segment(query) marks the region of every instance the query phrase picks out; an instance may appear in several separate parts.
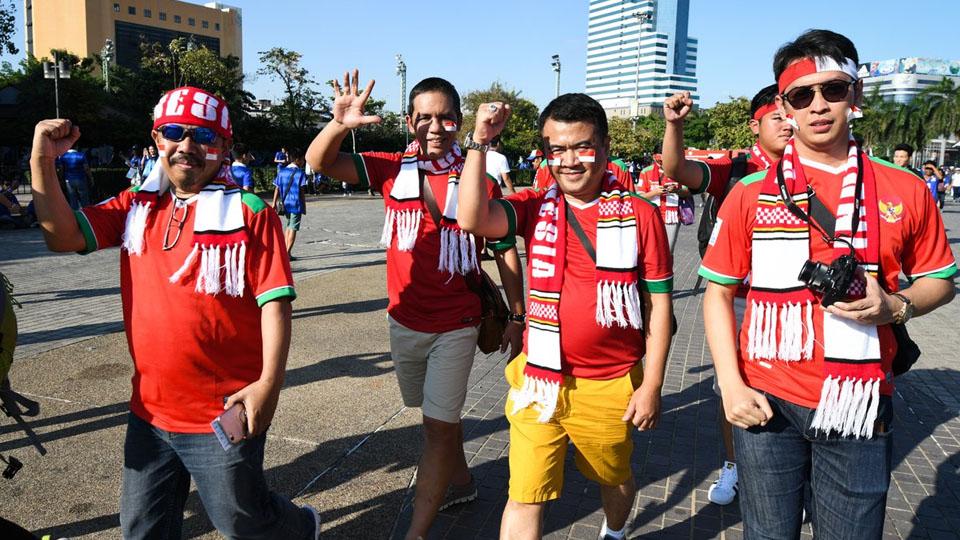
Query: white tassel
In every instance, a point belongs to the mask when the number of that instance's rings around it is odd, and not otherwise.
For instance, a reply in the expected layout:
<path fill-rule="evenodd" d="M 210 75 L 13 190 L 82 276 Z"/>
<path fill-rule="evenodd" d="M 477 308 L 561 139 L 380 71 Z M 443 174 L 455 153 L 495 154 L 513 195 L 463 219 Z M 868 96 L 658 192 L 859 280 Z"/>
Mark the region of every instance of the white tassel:
<path fill-rule="evenodd" d="M 854 382 L 852 398 L 843 424 L 842 435 L 846 437 L 854 433 L 854 426 L 856 425 L 857 417 L 861 409 L 861 403 L 869 400 L 869 392 L 865 396 L 864 389 L 864 382 L 859 379 Z M 855 433 L 859 436 L 859 430 Z"/>
<path fill-rule="evenodd" d="M 637 284 L 632 282 L 627 285 L 625 295 L 626 293 L 626 306 L 630 327 L 636 329 L 640 329 L 642 324 L 642 307 L 640 303 L 640 296 Z"/>
<path fill-rule="evenodd" d="M 178 283 L 184 274 L 193 264 L 199 251 L 199 247 L 196 243 L 180 268 L 175 273 L 170 276 L 169 281 L 171 283 Z"/>
<path fill-rule="evenodd" d="M 385 213 L 384 225 L 380 241 L 380 247 L 385 249 L 389 248 L 392 242 L 394 227 L 394 221 L 396 213 L 393 209 L 388 208 Z"/>
<path fill-rule="evenodd" d="M 762 304 L 755 301 L 751 301 L 751 315 L 748 328 L 748 352 L 748 358 L 756 358 L 758 353 L 757 338 L 759 331 L 758 327 L 759 325 L 758 321 L 762 316 Z"/>
<path fill-rule="evenodd" d="M 603 293 L 603 283 L 598 281 L 596 289 L 597 289 L 596 301 L 595 320 L 598 325 L 602 327 L 608 327 L 609 325 L 607 314 L 604 308 Z"/>
<path fill-rule="evenodd" d="M 422 214 L 420 210 L 413 211 L 409 210 L 402 210 L 404 211 L 395 212 L 396 216 L 395 222 L 398 250 L 406 252 L 411 251 L 415 244 Z"/>
<path fill-rule="evenodd" d="M 816 430 L 823 430 L 823 422 L 825 415 L 826 405 L 832 385 L 830 379 L 828 378 L 824 380 L 821 390 L 820 400 L 814 414 L 814 417 L 811 423 L 811 429 Z"/>
<path fill-rule="evenodd" d="M 470 258 L 469 253 L 470 245 L 469 240 L 467 237 L 467 233 L 463 231 L 455 231 L 453 233 L 459 248 L 458 253 L 459 257 L 458 264 L 458 271 L 461 275 L 465 275 L 469 270 L 469 264 Z"/>
<path fill-rule="evenodd" d="M 812 316 L 812 303 L 808 300 L 805 307 L 806 337 L 803 348 L 803 359 L 808 360 L 813 359 L 814 337 L 815 337 Z"/>
<path fill-rule="evenodd" d="M 241 241 L 237 263 L 237 296 L 242 298 L 245 288 L 245 265 L 246 243 Z"/>
<path fill-rule="evenodd" d="M 200 253 L 201 257 L 200 264 L 200 269 L 199 269 L 196 283 L 195 292 L 199 293 L 203 293 L 205 289 L 205 278 L 206 280 L 205 270 L 207 266 L 207 261 L 209 257 L 209 253 L 205 247 L 200 246 Z"/>
<path fill-rule="evenodd" d="M 623 285 L 620 283 L 612 283 L 610 287 L 611 293 L 611 301 L 614 312 L 615 319 L 619 327 L 623 328 L 627 327 L 627 321 L 625 317 L 623 301 Z"/>
<path fill-rule="evenodd" d="M 234 269 L 233 266 L 233 256 L 234 247 L 229 245 L 224 247 L 224 290 L 228 296 L 234 296 L 233 283 L 234 283 L 233 274 Z"/>
<path fill-rule="evenodd" d="M 127 214 L 124 232 L 122 236 L 122 247 L 132 254 L 141 255 L 144 247 L 144 239 L 147 217 L 150 210 L 150 202 L 142 203 L 133 202 L 130 209 Z"/>
<path fill-rule="evenodd" d="M 203 284 L 202 292 L 208 294 L 215 295 L 221 292 L 221 287 L 220 272 L 221 268 L 220 263 L 220 250 L 219 246 L 201 247 L 204 252 L 202 257 L 200 275 L 202 276 Z"/>
<path fill-rule="evenodd" d="M 512 414 L 515 414 L 531 405 L 538 405 L 539 413 L 538 422 L 543 423 L 547 422 L 552 418 L 556 408 L 560 385 L 555 382 L 551 382 L 526 375 L 522 388 L 511 390 L 510 396 L 514 403 Z"/>
<path fill-rule="evenodd" d="M 477 249 L 475 236 L 471 233 L 466 233 L 469 241 L 469 265 L 466 272 L 477 270 L 480 266 L 477 258 Z"/>
<path fill-rule="evenodd" d="M 879 392 L 880 380 L 878 379 L 871 382 L 872 386 L 870 393 L 870 402 L 864 420 L 863 430 L 862 433 L 868 439 L 873 437 L 874 427 L 878 414 L 880 397 Z"/>
<path fill-rule="evenodd" d="M 841 432 L 848 413 L 853 395 L 854 380 L 848 377 L 841 383 L 840 395 L 837 406 L 835 407 L 829 424 L 833 431 Z"/>

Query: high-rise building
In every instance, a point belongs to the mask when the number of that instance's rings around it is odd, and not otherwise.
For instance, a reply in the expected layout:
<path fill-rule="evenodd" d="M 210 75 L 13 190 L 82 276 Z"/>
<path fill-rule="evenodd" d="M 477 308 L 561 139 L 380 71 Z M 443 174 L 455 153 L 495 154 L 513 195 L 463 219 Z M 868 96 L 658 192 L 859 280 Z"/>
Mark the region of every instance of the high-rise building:
<path fill-rule="evenodd" d="M 24 0 L 25 48 L 28 54 L 40 58 L 49 56 L 51 50 L 66 50 L 82 58 L 100 52 L 108 38 L 114 42 L 116 63 L 133 69 L 140 62 L 139 46 L 142 40 L 166 44 L 178 37 L 189 37 L 224 57 L 231 55 L 240 58 L 242 67 L 242 42 L 241 9 L 212 1 L 202 5 L 172 0 L 124 0 L 120 1 L 100 0 Z"/>
<path fill-rule="evenodd" d="M 661 110 L 664 99 L 679 91 L 690 91 L 695 104 L 698 100 L 696 71 L 697 51 L 697 39 L 688 36 L 689 0 L 590 0 L 589 7 L 586 73 L 586 93 L 598 100 L 611 116 L 645 115 Z"/>
<path fill-rule="evenodd" d="M 864 82 L 864 94 L 869 95 L 876 89 L 886 100 L 904 104 L 910 103 L 923 89 L 939 84 L 945 77 L 952 81 L 955 86 L 960 84 L 960 61 L 954 61 L 926 58 L 909 57 L 870 62 L 860 64 L 858 75 Z"/>

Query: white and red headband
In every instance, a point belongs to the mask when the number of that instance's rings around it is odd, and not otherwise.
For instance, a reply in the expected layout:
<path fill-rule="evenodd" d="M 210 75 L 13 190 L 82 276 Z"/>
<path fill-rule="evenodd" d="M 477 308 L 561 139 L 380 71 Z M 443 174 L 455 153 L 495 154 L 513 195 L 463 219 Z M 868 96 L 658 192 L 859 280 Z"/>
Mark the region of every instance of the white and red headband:
<path fill-rule="evenodd" d="M 845 58 L 843 64 L 839 63 L 831 57 L 827 56 L 820 57 L 807 57 L 797 60 L 789 65 L 781 74 L 778 80 L 778 90 L 782 95 L 790 85 L 799 78 L 811 74 L 832 71 L 839 71 L 849 76 L 855 82 L 858 78 L 856 62 L 849 58 Z"/>
<path fill-rule="evenodd" d="M 153 130 L 165 124 L 178 124 L 210 128 L 223 138 L 227 139 L 232 138 L 232 127 L 226 102 L 201 89 L 193 87 L 182 87 L 166 92 L 155 107 L 153 115 L 154 117 Z"/>

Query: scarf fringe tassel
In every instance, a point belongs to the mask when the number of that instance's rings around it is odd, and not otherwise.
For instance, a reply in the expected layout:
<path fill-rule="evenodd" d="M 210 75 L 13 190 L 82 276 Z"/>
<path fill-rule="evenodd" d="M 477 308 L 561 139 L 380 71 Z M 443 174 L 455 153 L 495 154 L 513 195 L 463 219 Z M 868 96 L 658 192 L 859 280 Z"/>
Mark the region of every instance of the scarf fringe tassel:
<path fill-rule="evenodd" d="M 523 386 L 519 389 L 511 389 L 511 398 L 513 402 L 513 415 L 533 404 L 539 412 L 538 422 L 546 424 L 553 416 L 556 409 L 560 385 L 560 382 L 550 381 L 528 375 L 525 375 Z"/>
<path fill-rule="evenodd" d="M 246 242 L 224 246 L 203 246 L 196 244 L 181 266 L 169 279 L 170 283 L 176 283 L 180 281 L 186 272 L 193 267 L 199 255 L 200 261 L 195 288 L 196 292 L 214 295 L 223 292 L 232 297 L 242 297 L 244 291 Z M 221 252 L 223 262 L 221 265 Z M 221 281 L 221 269 L 223 278 Z"/>
<path fill-rule="evenodd" d="M 604 281 L 597 282 L 596 321 L 598 325 L 608 328 L 615 323 L 622 328 L 630 327 L 634 329 L 640 329 L 642 322 L 642 309 L 640 305 L 639 293 L 636 283 L 631 283 Z"/>
<path fill-rule="evenodd" d="M 386 250 L 390 247 L 394 233 L 396 230 L 397 242 L 397 246 L 400 251 L 408 252 L 412 250 L 415 244 L 422 215 L 422 210 L 396 210 L 389 207 L 385 213 L 384 227 L 380 241 L 380 246 Z"/>
<path fill-rule="evenodd" d="M 478 268 L 475 237 L 471 234 L 459 229 L 441 227 L 440 255 L 438 269 L 443 272 L 448 272 L 452 275 L 457 273 L 464 275 Z"/>
<path fill-rule="evenodd" d="M 132 202 L 130 211 L 127 212 L 125 228 L 122 238 L 122 247 L 130 253 L 138 256 L 142 254 L 143 248 L 147 217 L 150 211 L 150 202 L 142 203 Z"/>
<path fill-rule="evenodd" d="M 809 360 L 813 358 L 814 335 L 812 308 L 812 302 L 791 302 L 781 305 L 775 303 L 753 301 L 751 305 L 751 316 L 748 329 L 748 354 L 750 358 L 789 361 Z"/>
<path fill-rule="evenodd" d="M 840 376 L 826 378 L 822 388 L 820 401 L 811 424 L 812 429 L 828 434 L 834 432 L 844 437 L 853 436 L 857 438 L 872 438 L 875 423 L 878 413 L 880 397 L 879 393 L 880 379 L 868 380 L 849 378 L 842 380 Z"/>

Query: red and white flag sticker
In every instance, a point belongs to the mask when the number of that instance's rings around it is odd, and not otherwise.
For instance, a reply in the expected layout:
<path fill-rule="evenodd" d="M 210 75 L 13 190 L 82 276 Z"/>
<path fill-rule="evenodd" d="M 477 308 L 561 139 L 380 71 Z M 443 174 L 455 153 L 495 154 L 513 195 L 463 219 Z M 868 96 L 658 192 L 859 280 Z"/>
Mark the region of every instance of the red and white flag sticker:
<path fill-rule="evenodd" d="M 549 165 L 554 166 L 561 166 L 562 163 L 563 153 L 551 153 L 549 161 Z"/>
<path fill-rule="evenodd" d="M 596 161 L 596 151 L 593 149 L 577 149 L 576 152 L 578 158 L 581 163 L 592 163 Z"/>
<path fill-rule="evenodd" d="M 455 132 L 458 130 L 458 126 L 456 122 L 451 120 L 442 120 L 442 124 L 445 131 L 450 132 Z"/>
<path fill-rule="evenodd" d="M 206 160 L 215 161 L 220 161 L 220 151 L 213 149 L 208 149 L 205 158 Z"/>

